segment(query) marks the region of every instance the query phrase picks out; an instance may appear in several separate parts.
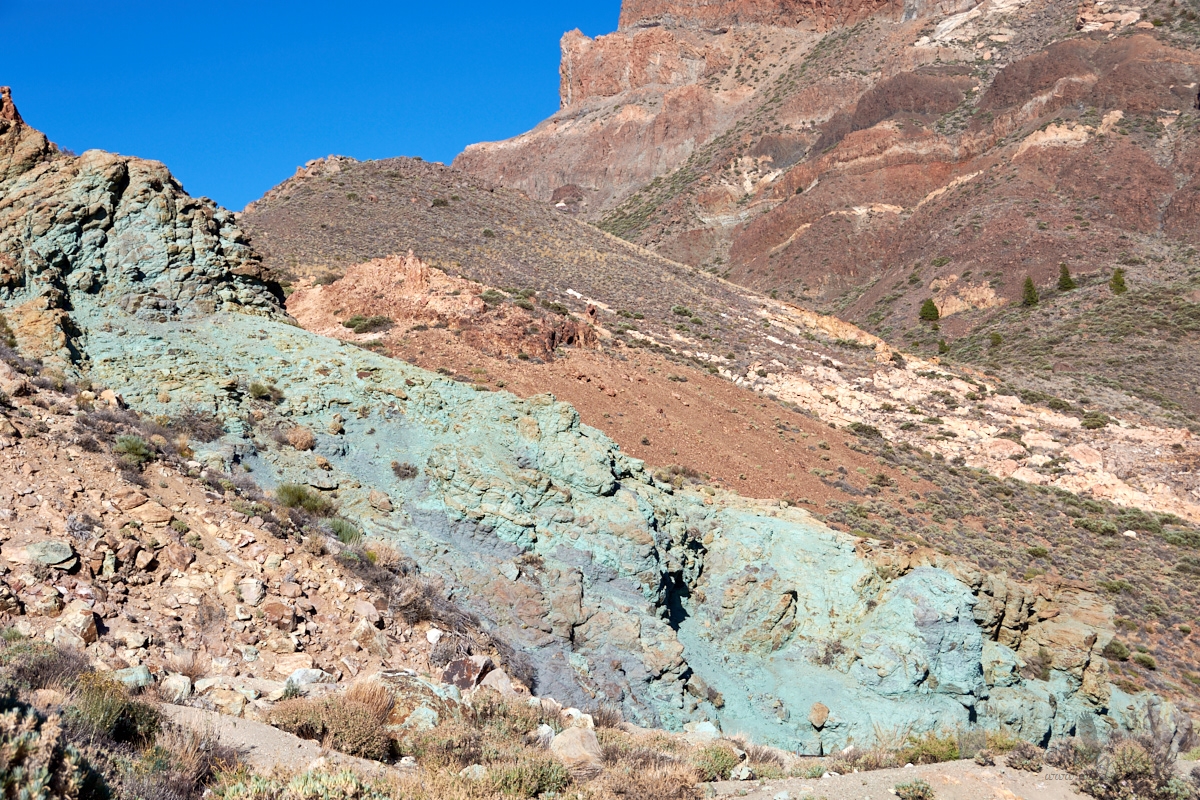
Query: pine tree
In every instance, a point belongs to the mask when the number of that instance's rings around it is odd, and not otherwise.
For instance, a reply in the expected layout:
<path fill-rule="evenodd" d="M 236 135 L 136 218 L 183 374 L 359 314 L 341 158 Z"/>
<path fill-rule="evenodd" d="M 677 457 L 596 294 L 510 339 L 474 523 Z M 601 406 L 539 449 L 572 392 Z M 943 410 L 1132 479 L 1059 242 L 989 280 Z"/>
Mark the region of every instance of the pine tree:
<path fill-rule="evenodd" d="M 1125 270 L 1122 268 L 1117 268 L 1114 272 L 1109 284 L 1110 288 L 1113 293 L 1118 295 L 1123 294 L 1128 290 L 1125 281 Z"/>
<path fill-rule="evenodd" d="M 1035 285 L 1031 277 L 1027 276 L 1024 283 L 1022 305 L 1028 307 L 1032 307 L 1037 305 L 1039 301 L 1039 295 Z"/>
<path fill-rule="evenodd" d="M 930 298 L 924 301 L 920 309 L 919 316 L 921 320 L 931 322 L 937 321 L 940 317 L 939 311 L 933 300 Z"/>
<path fill-rule="evenodd" d="M 1060 264 L 1060 274 L 1057 287 L 1059 291 L 1069 291 L 1077 288 L 1077 284 L 1073 279 L 1068 268 L 1067 264 L 1064 262 Z"/>

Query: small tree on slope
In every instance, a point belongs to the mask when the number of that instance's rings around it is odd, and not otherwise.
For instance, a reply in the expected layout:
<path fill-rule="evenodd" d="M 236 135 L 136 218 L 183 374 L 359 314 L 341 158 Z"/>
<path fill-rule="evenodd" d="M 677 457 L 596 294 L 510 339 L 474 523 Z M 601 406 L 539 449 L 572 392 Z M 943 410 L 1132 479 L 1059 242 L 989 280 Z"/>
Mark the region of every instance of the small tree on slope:
<path fill-rule="evenodd" d="M 1026 276 L 1024 284 L 1023 291 L 1022 305 L 1028 307 L 1032 307 L 1037 305 L 1040 299 L 1037 289 L 1030 276 Z"/>

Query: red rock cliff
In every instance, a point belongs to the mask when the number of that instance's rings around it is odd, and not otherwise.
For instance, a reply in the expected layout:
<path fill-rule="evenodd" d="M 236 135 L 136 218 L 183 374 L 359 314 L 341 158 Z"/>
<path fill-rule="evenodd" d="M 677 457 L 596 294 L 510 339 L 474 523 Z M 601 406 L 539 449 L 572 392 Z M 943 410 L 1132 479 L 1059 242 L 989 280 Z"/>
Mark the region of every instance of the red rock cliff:
<path fill-rule="evenodd" d="M 788 26 L 801 26 L 810 25 L 822 29 L 832 25 L 852 24 L 868 16 L 884 10 L 899 12 L 907 5 L 899 0 L 842 0 L 838 2 L 823 0 L 624 0 L 619 24 L 623 28 L 670 19 L 677 23 L 691 22 L 706 26 L 718 26 L 756 24 Z"/>

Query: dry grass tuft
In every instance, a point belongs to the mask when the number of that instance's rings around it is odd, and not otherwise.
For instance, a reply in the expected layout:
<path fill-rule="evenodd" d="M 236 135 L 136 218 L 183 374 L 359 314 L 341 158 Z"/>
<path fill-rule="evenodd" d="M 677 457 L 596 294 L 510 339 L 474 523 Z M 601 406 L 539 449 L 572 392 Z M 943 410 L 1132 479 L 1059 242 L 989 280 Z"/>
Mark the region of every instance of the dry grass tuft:
<path fill-rule="evenodd" d="M 315 446 L 315 437 L 313 433 L 305 427 L 299 426 L 295 426 L 288 430 L 286 434 L 287 442 L 295 449 L 301 451 L 307 451 L 312 450 Z"/>
<path fill-rule="evenodd" d="M 395 704 L 395 698 L 391 691 L 385 686 L 375 681 L 369 680 L 355 682 L 343 695 L 345 701 L 357 703 L 370 710 L 373 716 L 381 722 L 386 721 Z"/>

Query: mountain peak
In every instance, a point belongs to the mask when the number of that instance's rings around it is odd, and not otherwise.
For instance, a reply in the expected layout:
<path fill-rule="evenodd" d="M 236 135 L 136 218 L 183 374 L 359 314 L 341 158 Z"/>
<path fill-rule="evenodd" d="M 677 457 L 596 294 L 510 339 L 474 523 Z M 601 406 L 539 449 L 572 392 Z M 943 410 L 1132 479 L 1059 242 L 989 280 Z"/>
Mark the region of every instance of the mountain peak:
<path fill-rule="evenodd" d="M 19 123 L 23 122 L 11 96 L 11 88 L 7 86 L 0 86 L 0 120 Z"/>

